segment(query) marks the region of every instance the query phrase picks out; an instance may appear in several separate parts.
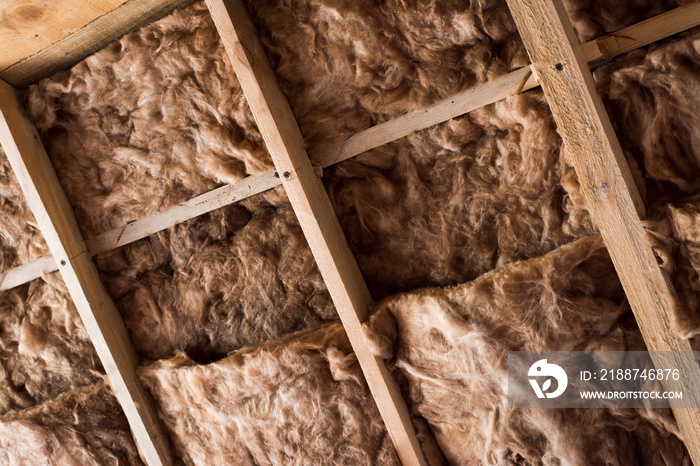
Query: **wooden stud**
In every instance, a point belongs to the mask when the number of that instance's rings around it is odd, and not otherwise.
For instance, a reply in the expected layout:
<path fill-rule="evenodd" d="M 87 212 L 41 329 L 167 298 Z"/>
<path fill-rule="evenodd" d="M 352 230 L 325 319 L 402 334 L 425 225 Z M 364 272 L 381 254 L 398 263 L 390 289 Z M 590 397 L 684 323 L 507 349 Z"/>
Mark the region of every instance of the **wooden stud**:
<path fill-rule="evenodd" d="M 425 109 L 416 110 L 362 131 L 340 142 L 311 155 L 318 162 L 324 167 L 343 161 L 367 151 L 406 136 L 412 133 L 435 125 L 506 98 L 519 92 L 536 87 L 537 84 L 533 77 L 529 65 L 507 74 L 495 80 L 461 92 L 454 96 L 440 101 Z"/>
<path fill-rule="evenodd" d="M 691 358 L 680 357 L 679 352 L 692 351 L 689 340 L 680 338 L 672 328 L 671 313 L 675 304 L 674 291 L 659 267 L 653 251 L 645 236 L 640 217 L 644 217 L 644 207 L 630 173 L 627 163 L 601 99 L 597 94 L 594 82 L 565 10 L 560 0 L 507 0 L 565 144 L 570 154 L 593 217 L 607 246 L 649 351 L 665 351 L 681 370 L 682 378 L 678 381 L 663 381 L 664 389 L 671 391 L 683 391 L 684 400 L 700 400 L 700 370 Z M 700 409 L 673 409 L 682 436 L 695 464 L 700 465 Z"/>
<path fill-rule="evenodd" d="M 493 81 L 459 93 L 452 97 L 441 101 L 423 110 L 417 110 L 359 132 L 343 141 L 311 154 L 312 159 L 323 167 L 328 167 L 405 136 L 414 131 L 419 131 L 516 94 L 539 86 L 529 66 L 510 73 Z M 281 184 L 281 180 L 272 180 L 273 170 L 263 174 L 251 176 L 196 197 L 182 204 L 147 218 L 141 219 L 87 240 L 88 249 L 92 256 L 136 241 L 176 224 L 273 188 Z M 607 54 L 612 57 L 677 33 L 700 24 L 697 12 L 700 8 L 699 2 L 675 9 L 596 40 L 582 45 L 584 56 L 589 65 L 602 57 L 598 43 L 610 43 L 617 37 L 627 38 L 623 48 L 607 49 Z M 29 263 L 0 274 L 0 291 L 18 286 L 58 269 L 51 255 L 46 255 Z"/>
<path fill-rule="evenodd" d="M 253 114 L 277 169 L 282 176 L 283 184 L 345 328 L 347 334 L 401 461 L 408 465 L 426 464 L 405 403 L 398 387 L 381 360 L 370 352 L 361 324 L 367 317 L 372 298 L 342 230 L 323 185 L 317 177 L 305 150 L 301 134 L 288 102 L 279 87 L 245 6 L 238 0 L 207 0 L 207 4 Z"/>
<path fill-rule="evenodd" d="M 124 35 L 165 16 L 175 9 L 190 4 L 194 0 L 112 0 L 96 1 L 60 0 L 47 7 L 46 2 L 33 0 L 19 2 L 15 1 L 1 0 L 4 4 L 0 16 L 5 21 L 24 22 L 21 28 L 0 26 L 0 42 L 3 46 L 3 54 L 12 62 L 0 61 L 0 79 L 16 86 L 23 86 L 39 80 L 71 66 Z M 5 50 L 13 49 L 11 54 L 5 55 Z"/>
<path fill-rule="evenodd" d="M 112 388 L 126 415 L 143 459 L 150 465 L 172 464 L 168 439 L 162 429 L 153 403 L 138 381 L 135 370 L 139 361 L 121 317 L 99 278 L 97 270 L 90 257 L 85 243 L 82 238 L 71 206 L 61 186 L 34 126 L 26 115 L 14 88 L 0 80 L 0 141 L 47 244 L 56 262 L 77 309 L 110 381 Z"/>
<path fill-rule="evenodd" d="M 58 270 L 56 263 L 51 254 L 48 254 L 30 262 L 10 270 L 4 273 L 0 273 L 0 291 L 8 290 L 29 282 L 40 277 L 44 274 Z"/>
<path fill-rule="evenodd" d="M 609 60 L 614 57 L 642 47 L 654 42 L 671 36 L 696 26 L 700 25 L 700 2 L 692 2 L 661 14 L 600 38 L 581 45 L 584 58 L 588 63 L 593 65 Z"/>

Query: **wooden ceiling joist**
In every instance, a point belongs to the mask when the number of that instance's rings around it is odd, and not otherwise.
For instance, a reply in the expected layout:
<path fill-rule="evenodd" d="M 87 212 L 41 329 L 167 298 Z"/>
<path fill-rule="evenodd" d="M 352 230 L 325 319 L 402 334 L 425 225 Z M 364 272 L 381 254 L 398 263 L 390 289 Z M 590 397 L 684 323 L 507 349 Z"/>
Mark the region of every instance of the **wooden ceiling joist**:
<path fill-rule="evenodd" d="M 671 311 L 675 304 L 674 291 L 659 267 L 653 251 L 645 236 L 641 220 L 645 214 L 645 209 L 602 101 L 597 94 L 594 82 L 570 21 L 560 0 L 508 0 L 508 3 L 564 142 L 569 152 L 592 214 L 610 254 L 649 351 L 664 351 L 675 362 L 683 376 L 678 380 L 663 381 L 664 388 L 669 391 L 683 391 L 683 399 L 700 400 L 700 370 L 692 358 L 681 358 L 678 353 L 692 350 L 689 340 L 681 338 L 672 330 Z M 683 438 L 695 464 L 700 466 L 700 409 L 674 409 L 674 414 Z"/>
<path fill-rule="evenodd" d="M 312 159 L 324 168 L 331 166 L 408 135 L 460 116 L 518 93 L 539 87 L 528 65 L 495 80 L 459 93 L 436 103 L 425 109 L 414 111 L 366 129 L 338 143 L 310 154 Z M 126 245 L 174 225 L 183 222 L 254 195 L 279 186 L 282 182 L 272 170 L 264 173 L 253 175 L 198 196 L 186 202 L 157 214 L 128 223 L 121 227 L 85 241 L 92 256 Z M 700 25 L 700 1 L 670 11 L 582 45 L 583 54 L 589 65 L 600 64 L 602 57 L 611 58 Z M 0 291 L 10 289 L 40 277 L 42 273 L 49 273 L 58 269 L 50 254 L 0 274 Z"/>
<path fill-rule="evenodd" d="M 0 0 L 0 15 L 3 23 L 0 29 L 0 43 L 4 46 L 3 53 L 7 60 L 0 61 L 0 79 L 19 87 L 32 83 L 73 65 L 124 35 L 165 16 L 177 8 L 186 6 L 195 0 L 109 0 L 87 2 L 83 0 L 60 0 L 47 3 L 32 1 L 23 2 Z"/>
<path fill-rule="evenodd" d="M 372 298 L 343 232 L 324 187 L 318 178 L 304 147 L 304 141 L 288 101 L 280 89 L 258 36 L 245 7 L 240 0 L 207 0 L 206 2 L 239 81 L 286 191 L 336 308 L 396 450 L 404 465 L 422 465 L 426 463 L 414 430 L 407 407 L 397 384 L 380 359 L 370 351 L 361 325 L 367 317 Z"/>
<path fill-rule="evenodd" d="M 115 394 L 124 411 L 143 459 L 150 465 L 167 465 L 172 463 L 169 441 L 161 425 L 154 404 L 137 379 L 135 370 L 139 360 L 133 347 L 122 318 L 104 287 L 81 235 L 72 208 L 41 142 L 35 127 L 26 115 L 14 87 L 0 80 L 0 144 L 3 148 L 46 242 L 56 263 L 60 264 L 59 270 L 105 370 Z"/>

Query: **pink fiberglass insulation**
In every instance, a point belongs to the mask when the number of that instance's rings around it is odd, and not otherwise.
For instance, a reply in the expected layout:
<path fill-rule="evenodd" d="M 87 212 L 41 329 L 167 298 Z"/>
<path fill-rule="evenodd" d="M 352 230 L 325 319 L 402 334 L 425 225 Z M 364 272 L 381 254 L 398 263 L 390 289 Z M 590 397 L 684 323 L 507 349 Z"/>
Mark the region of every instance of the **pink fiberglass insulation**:
<path fill-rule="evenodd" d="M 102 367 L 92 344 L 61 278 L 56 272 L 11 290 L 0 292 L 0 414 L 29 407 L 53 399 L 62 393 L 78 387 L 93 384 L 101 378 Z"/>
<path fill-rule="evenodd" d="M 159 361 L 142 368 L 142 378 L 157 400 L 162 419 L 171 434 L 176 454 L 186 464 L 379 464 L 384 465 L 399 464 L 398 459 L 341 325 L 337 323 L 308 330 L 262 346 L 245 348 L 215 363 L 200 366 L 182 353 L 171 359 Z"/>
<path fill-rule="evenodd" d="M 29 409 L 0 416 L 0 465 L 53 465 L 57 466 L 80 465 L 143 465 L 132 436 L 127 421 L 110 389 L 103 381 L 93 385 L 67 392 L 54 400 Z"/>
<path fill-rule="evenodd" d="M 115 251 L 100 256 L 97 261 L 108 288 L 122 312 L 137 349 L 148 360 L 171 357 L 178 349 L 201 361 L 217 359 L 243 346 L 258 345 L 275 338 L 337 318 L 334 307 L 291 207 L 287 203 L 274 208 L 258 197 L 247 204 L 252 210 L 236 205 L 221 209 Z"/>
<path fill-rule="evenodd" d="M 599 237 L 595 235 L 564 246 L 542 257 L 509 265 L 483 275 L 473 282 L 450 288 L 425 289 L 388 298 L 378 305 L 367 328 L 377 355 L 385 359 L 407 383 L 408 402 L 428 423 L 448 461 L 452 464 L 512 464 L 545 465 L 556 464 L 587 465 L 591 464 L 669 466 L 691 464 L 669 409 L 510 409 L 507 398 L 507 351 L 607 351 L 644 350 L 644 343 L 635 325 L 610 259 Z"/>
<path fill-rule="evenodd" d="M 24 195 L 18 183 L 4 152 L 0 146 L 0 274 L 13 268 L 27 263 L 47 253 L 48 249 L 38 229 L 33 215 L 26 203 Z"/>
<path fill-rule="evenodd" d="M 700 192 L 700 83 L 700 30 L 695 29 L 674 40 L 670 40 L 650 49 L 632 52 L 596 72 L 598 87 L 634 174 L 636 183 L 647 205 L 681 199 Z"/>
<path fill-rule="evenodd" d="M 271 168 L 271 161 L 206 8 L 203 3 L 198 3 L 130 34 L 115 42 L 70 69 L 29 87 L 26 97 L 27 107 L 41 134 L 52 162 L 75 209 L 80 226 L 88 237 L 122 226 L 129 221 L 151 215 L 216 187 Z"/>

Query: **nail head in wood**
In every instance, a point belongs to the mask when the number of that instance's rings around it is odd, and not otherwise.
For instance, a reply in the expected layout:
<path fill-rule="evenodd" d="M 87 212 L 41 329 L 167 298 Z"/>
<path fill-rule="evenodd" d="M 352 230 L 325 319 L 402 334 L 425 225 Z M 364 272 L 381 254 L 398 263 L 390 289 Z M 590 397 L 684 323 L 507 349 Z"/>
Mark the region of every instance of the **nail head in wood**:
<path fill-rule="evenodd" d="M 564 67 L 565 66 L 561 63 L 557 63 L 555 66 L 555 69 L 558 71 L 562 71 Z"/>
<path fill-rule="evenodd" d="M 60 263 L 61 266 L 65 266 L 66 265 L 66 261 L 65 260 L 61 260 Z"/>

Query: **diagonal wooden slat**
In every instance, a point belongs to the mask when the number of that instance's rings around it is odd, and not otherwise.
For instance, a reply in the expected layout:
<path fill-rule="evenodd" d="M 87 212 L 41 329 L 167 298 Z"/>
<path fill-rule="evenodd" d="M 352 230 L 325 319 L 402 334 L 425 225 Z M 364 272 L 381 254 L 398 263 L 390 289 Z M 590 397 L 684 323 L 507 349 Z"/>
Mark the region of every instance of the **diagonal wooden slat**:
<path fill-rule="evenodd" d="M 409 465 L 426 464 L 412 425 L 406 404 L 395 381 L 380 359 L 371 354 L 361 324 L 367 317 L 372 299 L 345 237 L 323 185 L 317 177 L 303 145 L 303 139 L 286 97 L 281 92 L 245 6 L 239 1 L 207 0 L 207 4 L 254 116 L 278 171 L 282 176 L 284 186 L 330 293 L 371 391 L 402 463 Z"/>
<path fill-rule="evenodd" d="M 692 350 L 689 341 L 680 337 L 674 332 L 671 321 L 671 313 L 675 304 L 674 291 L 659 267 L 653 251 L 645 236 L 640 217 L 644 217 L 645 211 L 625 158 L 601 99 L 597 94 L 593 79 L 561 0 L 507 0 L 562 137 L 570 154 L 593 216 L 608 249 L 649 350 L 662 352 L 680 368 L 683 375 L 678 381 L 663 381 L 664 389 L 683 392 L 684 401 L 700 400 L 700 370 L 691 358 L 680 357 L 679 353 Z M 673 409 L 683 438 L 695 464 L 700 465 L 700 409 Z M 654 362 L 662 363 L 660 355 Z"/>
<path fill-rule="evenodd" d="M 143 459 L 150 465 L 166 465 L 172 463 L 169 442 L 162 429 L 153 403 L 138 381 L 135 370 L 139 361 L 120 315 L 99 278 L 97 270 L 91 259 L 78 227 L 72 208 L 61 186 L 34 126 L 26 115 L 14 88 L 0 80 L 0 141 L 43 235 L 63 278 L 110 381 L 112 388 L 126 415 Z"/>

